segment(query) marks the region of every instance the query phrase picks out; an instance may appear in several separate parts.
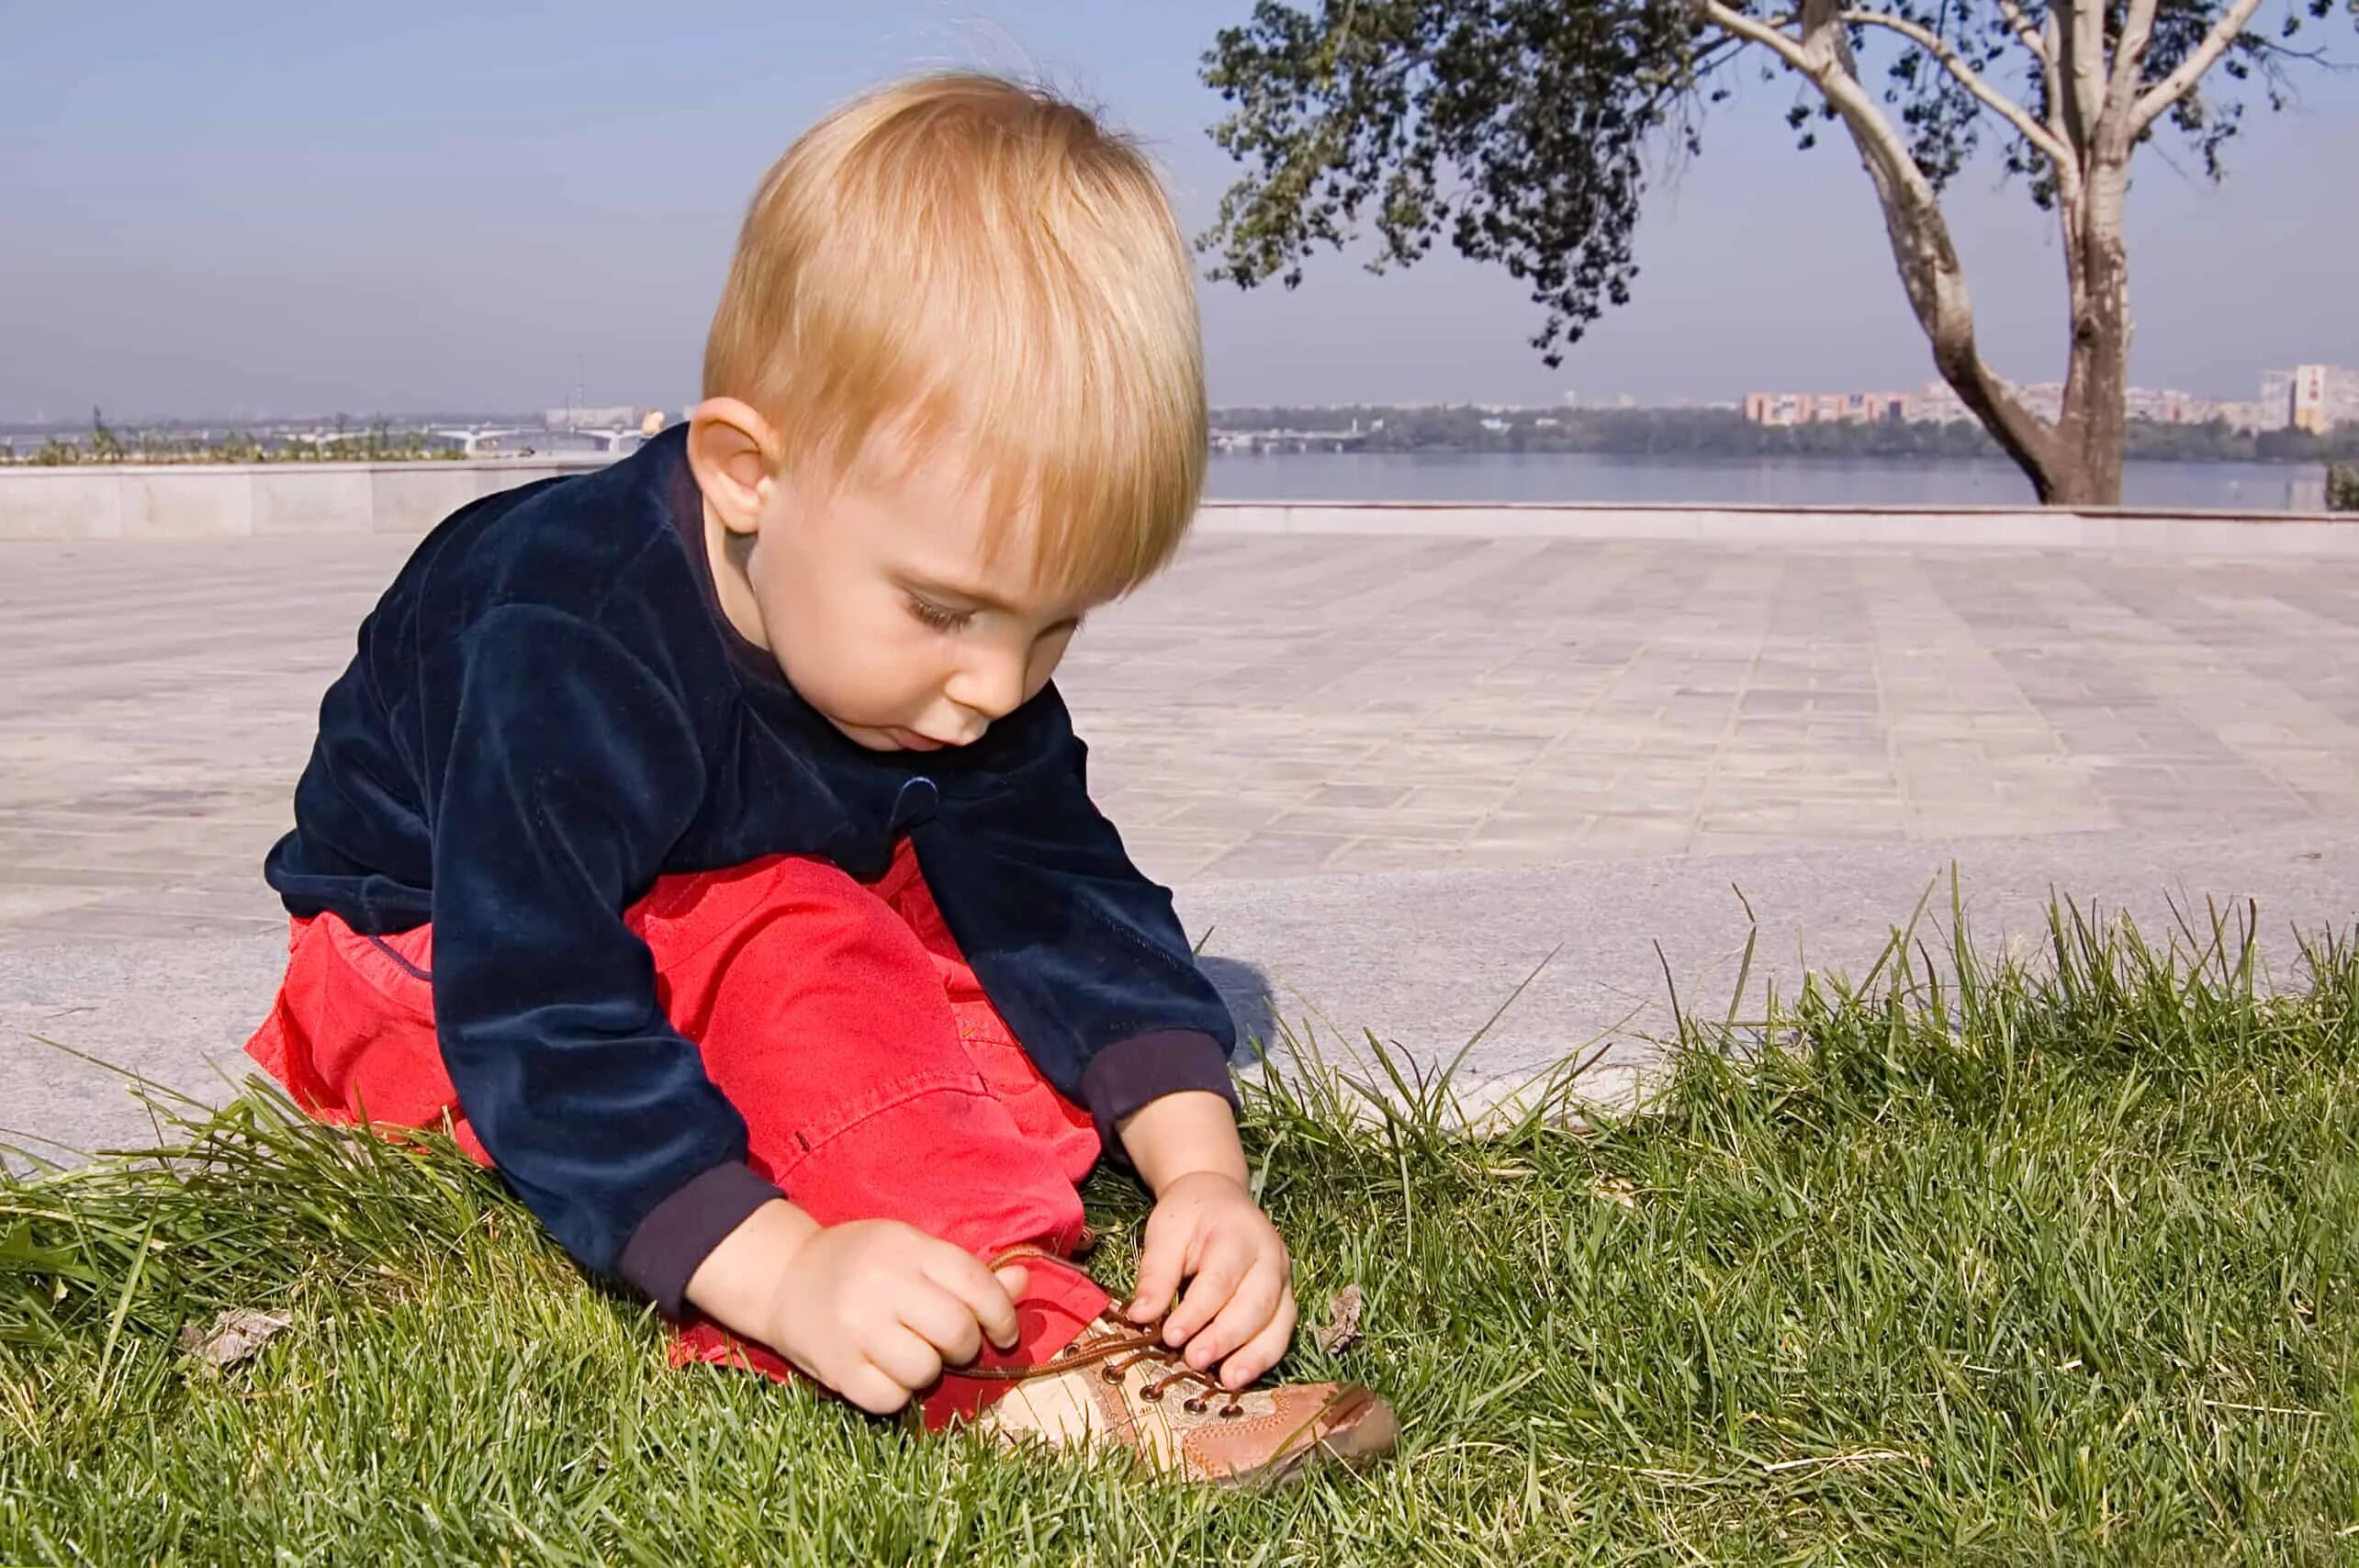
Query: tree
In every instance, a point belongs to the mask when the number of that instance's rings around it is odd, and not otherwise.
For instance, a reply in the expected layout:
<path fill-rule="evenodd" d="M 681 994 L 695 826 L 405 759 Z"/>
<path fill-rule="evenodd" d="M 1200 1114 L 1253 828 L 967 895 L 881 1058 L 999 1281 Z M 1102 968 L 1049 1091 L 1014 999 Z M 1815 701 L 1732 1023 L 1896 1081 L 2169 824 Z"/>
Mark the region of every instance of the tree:
<path fill-rule="evenodd" d="M 101 409 L 94 404 L 92 415 L 91 447 L 94 461 L 104 463 L 119 463 L 125 459 L 127 451 L 118 435 L 105 420 Z"/>
<path fill-rule="evenodd" d="M 1258 0 L 1251 21 L 1219 32 L 1203 75 L 1232 107 L 1212 135 L 1249 172 L 1227 192 L 1203 247 L 1219 253 L 1212 276 L 1250 287 L 1275 277 L 1295 287 L 1311 250 L 1346 245 L 1365 218 L 1380 236 L 1372 271 L 1415 263 L 1443 235 L 1466 257 L 1504 264 L 1547 313 L 1533 344 L 1552 366 L 1607 306 L 1626 303 L 1637 270 L 1630 245 L 1654 151 L 1699 152 L 1705 109 L 1728 96 L 1727 74 L 1748 61 L 1799 83 L 1788 122 L 1806 149 L 1823 120 L 1842 125 L 1874 188 L 1899 275 L 1941 375 L 2028 476 L 2042 503 L 2113 504 L 2119 498 L 2131 322 L 2123 218 L 2133 154 L 2167 130 L 2185 141 L 2215 180 L 2251 91 L 2281 107 L 2291 64 L 2321 58 L 2294 40 L 2339 0 L 2268 0 L 2283 11 L 2257 26 L 2264 0 L 1803 0 L 1782 10 L 1778 0 L 1320 0 L 1316 15 L 1274 0 Z M 1981 357 L 1966 280 L 1940 202 L 1945 188 L 1988 140 L 2061 232 L 2070 325 L 2061 417 L 2040 419 Z"/>
<path fill-rule="evenodd" d="M 2359 512 L 2359 466 L 2331 465 L 2328 470 L 2326 483 L 2326 504 L 2329 510 Z"/>

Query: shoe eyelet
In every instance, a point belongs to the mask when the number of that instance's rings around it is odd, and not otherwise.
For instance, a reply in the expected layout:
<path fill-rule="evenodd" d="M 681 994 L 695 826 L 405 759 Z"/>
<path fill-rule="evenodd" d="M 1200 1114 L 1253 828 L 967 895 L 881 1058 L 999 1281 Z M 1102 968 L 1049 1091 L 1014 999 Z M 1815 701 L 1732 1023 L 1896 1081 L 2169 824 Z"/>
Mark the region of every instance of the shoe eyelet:
<path fill-rule="evenodd" d="M 1163 1391 L 1156 1385 L 1149 1384 L 1140 1389 L 1140 1397 L 1150 1402 L 1159 1402 L 1164 1397 Z"/>
<path fill-rule="evenodd" d="M 1220 1417 L 1226 1418 L 1241 1417 L 1245 1413 L 1242 1405 L 1232 1402 L 1222 1406 L 1218 1413 Z"/>
<path fill-rule="evenodd" d="M 1118 1384 L 1123 1381 L 1123 1372 L 1109 1363 L 1101 1372 L 1102 1380 L 1110 1384 Z"/>
<path fill-rule="evenodd" d="M 1202 1415 L 1208 1409 L 1208 1403 L 1203 1396 L 1192 1396 L 1183 1402 L 1183 1408 L 1190 1414 Z"/>

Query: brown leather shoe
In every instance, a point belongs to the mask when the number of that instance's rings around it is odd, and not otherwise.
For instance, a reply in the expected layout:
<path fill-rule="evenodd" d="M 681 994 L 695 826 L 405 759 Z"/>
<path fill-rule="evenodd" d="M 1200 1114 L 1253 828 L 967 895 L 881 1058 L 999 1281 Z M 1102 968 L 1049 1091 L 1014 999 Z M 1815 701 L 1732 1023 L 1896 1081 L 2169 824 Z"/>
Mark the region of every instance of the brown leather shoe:
<path fill-rule="evenodd" d="M 1134 1450 L 1165 1476 L 1230 1484 L 1270 1486 L 1302 1473 L 1314 1459 L 1358 1467 L 1389 1451 L 1398 1438 L 1399 1422 L 1389 1405 L 1364 1386 L 1338 1383 L 1289 1383 L 1230 1393 L 1159 1340 L 1156 1325 L 1135 1326 L 1111 1306 L 1050 1361 L 1034 1367 L 960 1368 L 960 1375 L 1005 1381 L 1013 1385 L 980 1415 L 980 1428 L 1006 1444 L 1040 1439 L 1058 1446 L 1113 1445 Z"/>

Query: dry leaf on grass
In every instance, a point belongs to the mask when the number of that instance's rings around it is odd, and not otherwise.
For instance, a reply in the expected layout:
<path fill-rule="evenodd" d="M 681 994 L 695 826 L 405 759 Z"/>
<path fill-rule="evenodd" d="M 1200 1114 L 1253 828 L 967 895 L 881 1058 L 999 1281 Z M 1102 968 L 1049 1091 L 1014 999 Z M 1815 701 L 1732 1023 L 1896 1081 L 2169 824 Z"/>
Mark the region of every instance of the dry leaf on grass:
<path fill-rule="evenodd" d="M 201 1328 L 194 1323 L 185 1326 L 178 1336 L 178 1346 L 215 1370 L 229 1368 L 255 1355 L 267 1341 L 287 1327 L 291 1320 L 248 1309 L 228 1309 L 218 1314 L 209 1327 Z"/>
<path fill-rule="evenodd" d="M 1323 1350 L 1332 1353 L 1344 1350 L 1359 1338 L 1364 1294 L 1358 1283 L 1352 1283 L 1332 1296 L 1329 1304 L 1327 1323 L 1314 1331 L 1314 1340 Z"/>
<path fill-rule="evenodd" d="M 1601 1180 L 1590 1190 L 1593 1197 L 1627 1209 L 1637 1208 L 1636 1190 L 1633 1182 L 1624 1178 L 1613 1177 Z"/>

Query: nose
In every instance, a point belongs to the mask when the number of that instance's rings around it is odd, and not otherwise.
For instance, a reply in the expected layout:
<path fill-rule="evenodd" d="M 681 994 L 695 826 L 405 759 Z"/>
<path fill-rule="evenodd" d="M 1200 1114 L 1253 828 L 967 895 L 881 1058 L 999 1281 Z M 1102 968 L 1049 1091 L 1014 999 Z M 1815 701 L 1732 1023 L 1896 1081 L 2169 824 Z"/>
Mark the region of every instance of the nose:
<path fill-rule="evenodd" d="M 1028 659 L 1021 654 L 994 649 L 979 649 L 957 669 L 945 688 L 945 694 L 953 704 L 982 716 L 987 722 L 994 722 L 1023 704 L 1028 681 Z"/>

